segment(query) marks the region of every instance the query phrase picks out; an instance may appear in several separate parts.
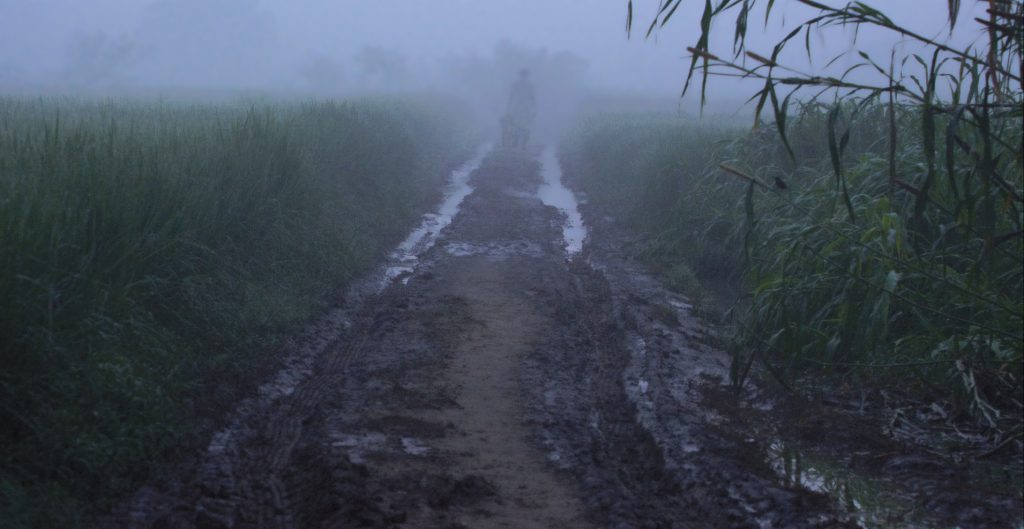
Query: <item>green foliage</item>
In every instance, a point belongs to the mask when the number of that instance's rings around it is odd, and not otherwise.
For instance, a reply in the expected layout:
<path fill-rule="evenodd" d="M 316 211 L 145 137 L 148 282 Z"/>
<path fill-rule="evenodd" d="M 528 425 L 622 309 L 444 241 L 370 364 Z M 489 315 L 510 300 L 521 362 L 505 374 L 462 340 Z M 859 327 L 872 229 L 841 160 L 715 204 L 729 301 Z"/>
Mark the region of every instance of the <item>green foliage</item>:
<path fill-rule="evenodd" d="M 1011 149 L 1021 143 L 1020 117 L 1010 115 L 971 125 L 947 114 L 934 117 L 936 129 L 954 135 L 950 143 L 984 141 L 982 126 L 992 129 L 992 157 L 976 156 L 977 148 L 956 148 L 943 178 L 929 176 L 928 143 L 918 134 L 925 109 L 915 106 L 896 106 L 898 188 L 891 185 L 888 152 L 889 110 L 884 105 L 860 102 L 835 106 L 803 105 L 790 123 L 788 149 L 773 130 L 709 132 L 698 123 L 618 118 L 590 119 L 563 144 L 566 172 L 596 205 L 622 217 L 641 235 L 636 253 L 656 256 L 668 272 L 675 261 L 691 266 L 704 281 L 737 271 L 749 295 L 736 309 L 736 383 L 742 383 L 751 361 L 758 360 L 786 385 L 844 382 L 855 385 L 895 389 L 946 400 L 989 426 L 1018 419 L 1022 356 L 1022 321 L 1024 289 L 1020 196 L 1023 185 L 1020 159 Z M 836 159 L 838 137 L 842 139 L 843 157 Z M 928 197 L 922 208 L 920 197 L 926 184 Z M 840 134 L 828 135 L 829 127 L 839 128 Z M 996 173 L 1009 187 L 990 178 Z"/>
<path fill-rule="evenodd" d="M 943 397 L 997 432 L 1005 425 L 1020 436 L 1024 295 L 1022 239 L 1024 216 L 1022 56 L 1024 52 L 1024 1 L 1010 0 L 987 1 L 987 19 L 974 19 L 987 38 L 965 49 L 908 29 L 863 1 L 835 7 L 811 0 L 796 0 L 805 13 L 781 20 L 787 34 L 761 54 L 747 48 L 748 18 L 761 8 L 765 23 L 778 14 L 774 0 L 710 0 L 705 3 L 684 92 L 699 72 L 702 105 L 710 78 L 720 76 L 760 81 L 762 88 L 755 93 L 755 131 L 738 139 L 714 172 L 735 181 L 710 184 L 713 189 L 729 188 L 734 197 L 746 196 L 741 205 L 712 190 L 723 213 L 706 225 L 729 226 L 734 241 L 742 240 L 742 269 L 751 296 L 738 320 L 739 351 L 732 374 L 739 386 L 757 358 L 782 382 L 838 379 L 858 384 L 868 383 Z M 810 33 L 848 27 L 855 29 L 853 47 L 836 57 L 818 58 Z M 893 49 L 886 64 L 857 47 L 861 28 L 898 37 L 909 44 Z M 713 54 L 712 22 L 732 12 L 735 16 L 732 52 Z M 665 27 L 681 0 L 663 0 L 646 34 Z M 800 41 L 815 72 L 794 65 L 785 50 Z M 933 35 L 951 34 L 958 23 L 960 1 L 949 1 L 946 28 L 937 28 Z M 775 130 L 765 134 L 760 117 L 769 106 Z M 634 21 L 630 1 L 627 30 Z M 712 180 L 695 178 L 698 188 Z M 845 55 L 859 62 L 839 61 Z"/>
<path fill-rule="evenodd" d="M 585 191 L 591 203 L 613 214 L 642 236 L 631 250 L 671 277 L 678 277 L 671 286 L 692 295 L 702 290 L 686 270 L 706 279 L 725 280 L 738 277 L 740 272 L 737 233 L 732 219 L 725 219 L 723 209 L 731 209 L 742 196 L 734 195 L 734 188 L 714 185 L 723 178 L 711 172 L 741 129 L 727 124 L 719 127 L 698 124 L 690 120 L 655 116 L 601 115 L 588 118 L 567 135 L 560 148 L 566 178 Z"/>
<path fill-rule="evenodd" d="M 968 149 L 953 153 L 947 178 L 937 178 L 930 166 L 929 139 L 916 133 L 928 109 L 912 106 L 895 108 L 900 139 L 894 171 L 911 182 L 890 179 L 886 135 L 890 120 L 882 105 L 860 104 L 860 114 L 853 105 L 803 108 L 794 136 L 808 135 L 809 148 L 795 171 L 776 173 L 789 183 L 787 191 L 760 185 L 748 234 L 754 243 L 746 269 L 753 295 L 741 336 L 750 351 L 761 351 L 772 372 L 788 380 L 810 372 L 858 381 L 883 380 L 935 394 L 936 390 L 993 427 L 1001 417 L 1014 420 L 1021 386 L 1022 273 L 1021 210 L 1013 197 L 1023 186 L 1020 162 L 1003 150 L 997 170 L 1012 187 L 995 186 L 984 173 L 986 162 L 974 159 Z M 836 115 L 850 116 L 842 125 L 860 144 L 848 143 L 845 156 L 837 162 L 833 148 L 812 145 L 817 130 L 836 126 Z M 1010 145 L 1020 145 L 1020 118 L 1009 117 L 999 124 L 998 139 Z M 732 163 L 757 170 L 751 173 L 768 176 L 763 159 L 745 159 L 742 147 Z M 980 132 L 963 122 L 954 131 L 945 116 L 947 134 L 970 138 Z M 827 150 L 828 156 L 812 154 Z"/>
<path fill-rule="evenodd" d="M 468 154 L 468 140 L 440 103 L 372 100 L 278 105 L 184 105 L 156 102 L 1 99 L 0 104 L 0 418 L 0 515 L 10 527 L 77 526 L 89 509 L 143 479 L 200 418 L 213 417 L 252 372 L 268 361 L 278 334 L 297 325 L 401 237 L 455 163 Z"/>

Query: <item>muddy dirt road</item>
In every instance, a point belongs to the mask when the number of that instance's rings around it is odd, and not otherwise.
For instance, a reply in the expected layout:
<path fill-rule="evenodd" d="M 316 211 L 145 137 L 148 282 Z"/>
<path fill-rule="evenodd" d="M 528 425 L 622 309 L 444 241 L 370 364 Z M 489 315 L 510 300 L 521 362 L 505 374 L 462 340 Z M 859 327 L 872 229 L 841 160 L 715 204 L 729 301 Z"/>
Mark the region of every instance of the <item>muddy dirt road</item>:
<path fill-rule="evenodd" d="M 872 520 L 843 509 L 837 498 L 801 483 L 784 482 L 765 455 L 772 444 L 749 436 L 743 404 L 708 405 L 728 378 L 728 361 L 683 297 L 667 291 L 617 251 L 613 229 L 575 256 L 582 234 L 578 219 L 567 233 L 563 212 L 545 205 L 537 191 L 545 185 L 538 157 L 495 153 L 466 170 L 460 203 L 426 239 L 414 241 L 381 283 L 368 280 L 292 344 L 283 370 L 236 410 L 205 451 L 181 465 L 179 471 L 140 490 L 98 525 L 105 527 L 296 528 L 331 527 L 522 528 L 854 527 Z M 1005 506 L 968 498 L 984 522 Z"/>

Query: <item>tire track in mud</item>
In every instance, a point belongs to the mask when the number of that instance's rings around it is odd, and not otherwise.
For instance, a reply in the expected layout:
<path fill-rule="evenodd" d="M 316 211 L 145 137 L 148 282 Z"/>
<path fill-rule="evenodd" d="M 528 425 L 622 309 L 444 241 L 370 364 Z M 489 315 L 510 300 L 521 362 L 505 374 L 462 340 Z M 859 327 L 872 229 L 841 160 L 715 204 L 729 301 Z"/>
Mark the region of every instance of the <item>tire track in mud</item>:
<path fill-rule="evenodd" d="M 124 527 L 394 527 L 457 527 L 474 526 L 535 527 L 584 527 L 575 489 L 547 471 L 542 452 L 530 446 L 516 405 L 516 369 L 531 328 L 542 333 L 558 333 L 538 313 L 540 302 L 515 294 L 520 283 L 536 282 L 533 271 L 561 263 L 559 218 L 533 195 L 539 182 L 536 165 L 523 159 L 498 161 L 475 175 L 479 187 L 442 241 L 425 255 L 406 287 L 397 284 L 368 300 L 343 336 L 320 353 L 307 377 L 281 396 L 257 402 L 199 458 L 196 474 L 161 488 L 156 502 L 140 502 L 131 514 L 108 525 Z M 471 301 L 475 310 L 490 311 L 486 336 L 457 341 L 422 328 L 437 327 L 461 333 L 481 322 L 464 306 Z M 396 441 L 413 446 L 442 419 L 451 419 L 430 450 L 431 456 L 393 450 Z M 477 387 L 449 399 L 445 382 L 468 387 L 475 376 L 491 376 L 501 390 Z M 467 441 L 467 428 L 477 426 L 486 430 L 479 441 Z M 449 364 L 458 359 L 469 360 L 470 370 L 461 373 Z M 498 350 L 499 356 L 479 357 L 473 349 Z M 417 395 L 416 402 L 402 402 L 402 394 Z M 348 440 L 346 432 L 353 432 L 364 442 Z M 446 403 L 433 408 L 422 403 L 433 400 Z M 559 273 L 542 274 L 539 283 Z"/>
<path fill-rule="evenodd" d="M 235 457 L 215 458 L 204 471 L 202 487 L 205 492 L 196 503 L 197 523 L 212 527 L 234 527 L 238 522 L 255 527 L 295 528 L 293 511 L 290 507 L 290 495 L 283 476 L 291 464 L 295 448 L 303 434 L 304 424 L 350 364 L 362 351 L 373 328 L 374 302 L 367 302 L 350 327 L 352 332 L 344 341 L 339 339 L 327 348 L 315 371 L 275 408 L 257 419 L 266 426 L 231 452 Z"/>
<path fill-rule="evenodd" d="M 597 485 L 592 493 L 598 500 L 595 507 L 604 514 L 599 518 L 611 527 L 701 527 L 705 525 L 688 524 L 682 514 L 671 508 L 672 498 L 679 492 L 673 481 L 666 479 L 664 459 L 649 433 L 636 423 L 635 410 L 630 404 L 626 394 L 622 375 L 628 362 L 614 315 L 608 283 L 603 276 L 579 259 L 571 266 L 575 285 L 580 297 L 580 310 L 578 316 L 585 344 L 590 352 L 591 393 L 590 397 L 594 427 L 590 430 L 593 464 L 578 469 L 586 481 Z"/>
<path fill-rule="evenodd" d="M 362 351 L 374 327 L 380 288 L 395 280 L 416 257 L 412 252 L 413 247 L 429 247 L 440 229 L 450 221 L 460 202 L 471 191 L 465 184 L 466 176 L 480 163 L 487 147 L 481 146 L 480 151 L 464 164 L 455 170 L 437 214 L 430 214 L 399 247 L 385 271 L 383 283 L 363 298 L 360 292 L 354 292 L 357 303 L 362 299 L 361 308 L 349 327 L 349 335 L 338 339 L 326 348 L 320 365 L 311 377 L 300 383 L 287 400 L 262 420 L 267 425 L 264 431 L 254 436 L 248 457 L 215 460 L 212 466 L 221 468 L 205 469 L 203 489 L 217 491 L 214 497 L 206 496 L 196 502 L 196 509 L 201 515 L 200 520 L 212 525 L 235 526 L 235 514 L 242 512 L 246 522 L 262 528 L 272 521 L 275 528 L 292 529 L 295 525 L 288 486 L 282 476 L 292 464 L 292 456 L 304 430 L 303 426 L 333 385 Z M 241 466 L 242 477 L 237 477 L 237 466 Z"/>
<path fill-rule="evenodd" d="M 583 302 L 582 326 L 587 332 L 588 350 L 593 350 L 592 363 L 603 367 L 594 369 L 595 384 L 591 392 L 594 406 L 617 418 L 619 423 L 591 433 L 602 440 L 594 443 L 595 458 L 600 464 L 576 466 L 582 482 L 598 482 L 590 487 L 595 497 L 617 488 L 621 497 L 599 503 L 609 527 L 696 528 L 858 528 L 834 508 L 825 496 L 805 490 L 789 489 L 775 482 L 759 455 L 744 444 L 750 433 L 720 428 L 713 411 L 704 408 L 699 391 L 707 384 L 716 385 L 728 374 L 726 355 L 708 344 L 710 337 L 704 323 L 690 314 L 686 299 L 668 291 L 634 262 L 623 261 L 623 239 L 610 238 L 601 228 L 598 239 L 572 267 Z M 602 466 L 626 471 L 627 479 L 601 472 Z"/>
<path fill-rule="evenodd" d="M 455 217 L 406 278 L 367 298 L 349 319 L 352 324 L 317 354 L 304 379 L 270 398 L 256 399 L 198 460 L 195 471 L 155 485 L 157 501 L 139 502 L 128 515 L 116 516 L 104 527 L 200 528 L 205 529 L 351 527 L 361 528 L 575 527 L 632 528 L 757 527 L 743 499 L 730 496 L 730 482 L 748 482 L 740 464 L 723 455 L 671 464 L 666 458 L 684 439 L 643 422 L 626 376 L 636 362 L 626 342 L 631 319 L 644 316 L 624 309 L 620 294 L 606 272 L 583 256 L 567 262 L 562 243 L 562 218 L 554 207 L 543 206 L 536 192 L 542 181 L 538 163 L 519 154 L 494 153 L 469 177 L 474 188 Z M 800 508 L 799 493 L 769 505 L 778 510 Z M 830 526 L 828 513 L 815 510 L 822 527 Z"/>

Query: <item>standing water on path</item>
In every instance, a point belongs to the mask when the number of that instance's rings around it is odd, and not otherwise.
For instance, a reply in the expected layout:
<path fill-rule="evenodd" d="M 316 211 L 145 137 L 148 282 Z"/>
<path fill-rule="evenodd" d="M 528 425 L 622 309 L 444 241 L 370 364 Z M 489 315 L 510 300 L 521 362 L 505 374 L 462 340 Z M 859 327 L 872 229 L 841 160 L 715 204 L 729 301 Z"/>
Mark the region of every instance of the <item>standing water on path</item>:
<path fill-rule="evenodd" d="M 567 221 L 563 228 L 563 235 L 566 245 L 566 252 L 570 257 L 582 251 L 583 242 L 588 234 L 578 207 L 578 202 L 573 192 L 564 186 L 562 182 L 562 174 L 554 147 L 549 146 L 544 149 L 541 159 L 544 182 L 538 190 L 539 199 L 546 205 L 556 207 L 567 216 Z"/>
<path fill-rule="evenodd" d="M 448 226 L 458 212 L 463 199 L 471 193 L 473 189 L 468 183 L 469 177 L 479 166 L 484 156 L 489 150 L 489 145 L 482 145 L 471 159 L 453 171 L 444 193 L 444 198 L 436 213 L 425 213 L 420 223 L 392 253 L 388 258 L 383 279 L 378 287 L 383 288 L 396 278 L 413 271 L 421 254 L 433 246 L 441 230 Z"/>

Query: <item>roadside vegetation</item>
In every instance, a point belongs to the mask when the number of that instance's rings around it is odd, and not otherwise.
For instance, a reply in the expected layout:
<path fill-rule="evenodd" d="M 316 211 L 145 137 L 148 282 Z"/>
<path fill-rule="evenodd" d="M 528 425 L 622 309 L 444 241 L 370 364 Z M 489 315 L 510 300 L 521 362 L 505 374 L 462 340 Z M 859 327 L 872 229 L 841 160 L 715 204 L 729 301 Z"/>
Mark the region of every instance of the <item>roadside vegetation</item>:
<path fill-rule="evenodd" d="M 1021 2 L 990 2 L 990 19 L 973 21 L 987 37 L 978 49 L 955 49 L 908 32 L 868 5 L 856 2 L 841 8 L 800 0 L 818 13 L 804 22 L 787 26 L 793 31 L 770 52 L 759 54 L 744 48 L 747 24 L 771 16 L 773 2 L 739 1 L 708 2 L 692 54 L 690 88 L 712 88 L 720 74 L 759 82 L 751 100 L 756 115 L 754 128 L 715 128 L 716 120 L 610 115 L 590 117 L 561 146 L 567 175 L 595 206 L 623 218 L 640 236 L 634 252 L 650 260 L 682 289 L 700 295 L 708 284 L 725 281 L 742 293 L 731 310 L 734 385 L 742 386 L 756 364 L 788 389 L 824 388 L 856 394 L 874 390 L 936 404 L 948 415 L 974 421 L 996 447 L 1014 446 L 1021 438 L 1024 287 L 1022 131 L 1021 48 L 1024 7 Z M 807 34 L 843 26 L 870 27 L 898 33 L 920 45 L 919 51 L 880 62 L 863 53 L 857 69 L 808 73 L 780 62 L 790 41 L 802 49 Z M 708 49 L 711 22 L 727 13 L 737 15 L 735 49 L 725 57 Z M 679 1 L 663 1 L 650 32 L 665 26 Z M 950 2 L 949 25 L 955 24 L 959 2 Z M 872 71 L 872 76 L 857 77 L 852 70 Z"/>
<path fill-rule="evenodd" d="M 265 372 L 281 335 L 293 330 L 404 235 L 418 214 L 434 199 L 449 170 L 469 155 L 472 146 L 455 105 L 438 101 L 373 100 L 245 105 L 210 105 L 128 100 L 15 99 L 0 99 L 0 425 L 0 517 L 5 527 L 74 527 L 91 511 L 146 477 L 193 428 L 218 416 L 253 372 Z"/>

